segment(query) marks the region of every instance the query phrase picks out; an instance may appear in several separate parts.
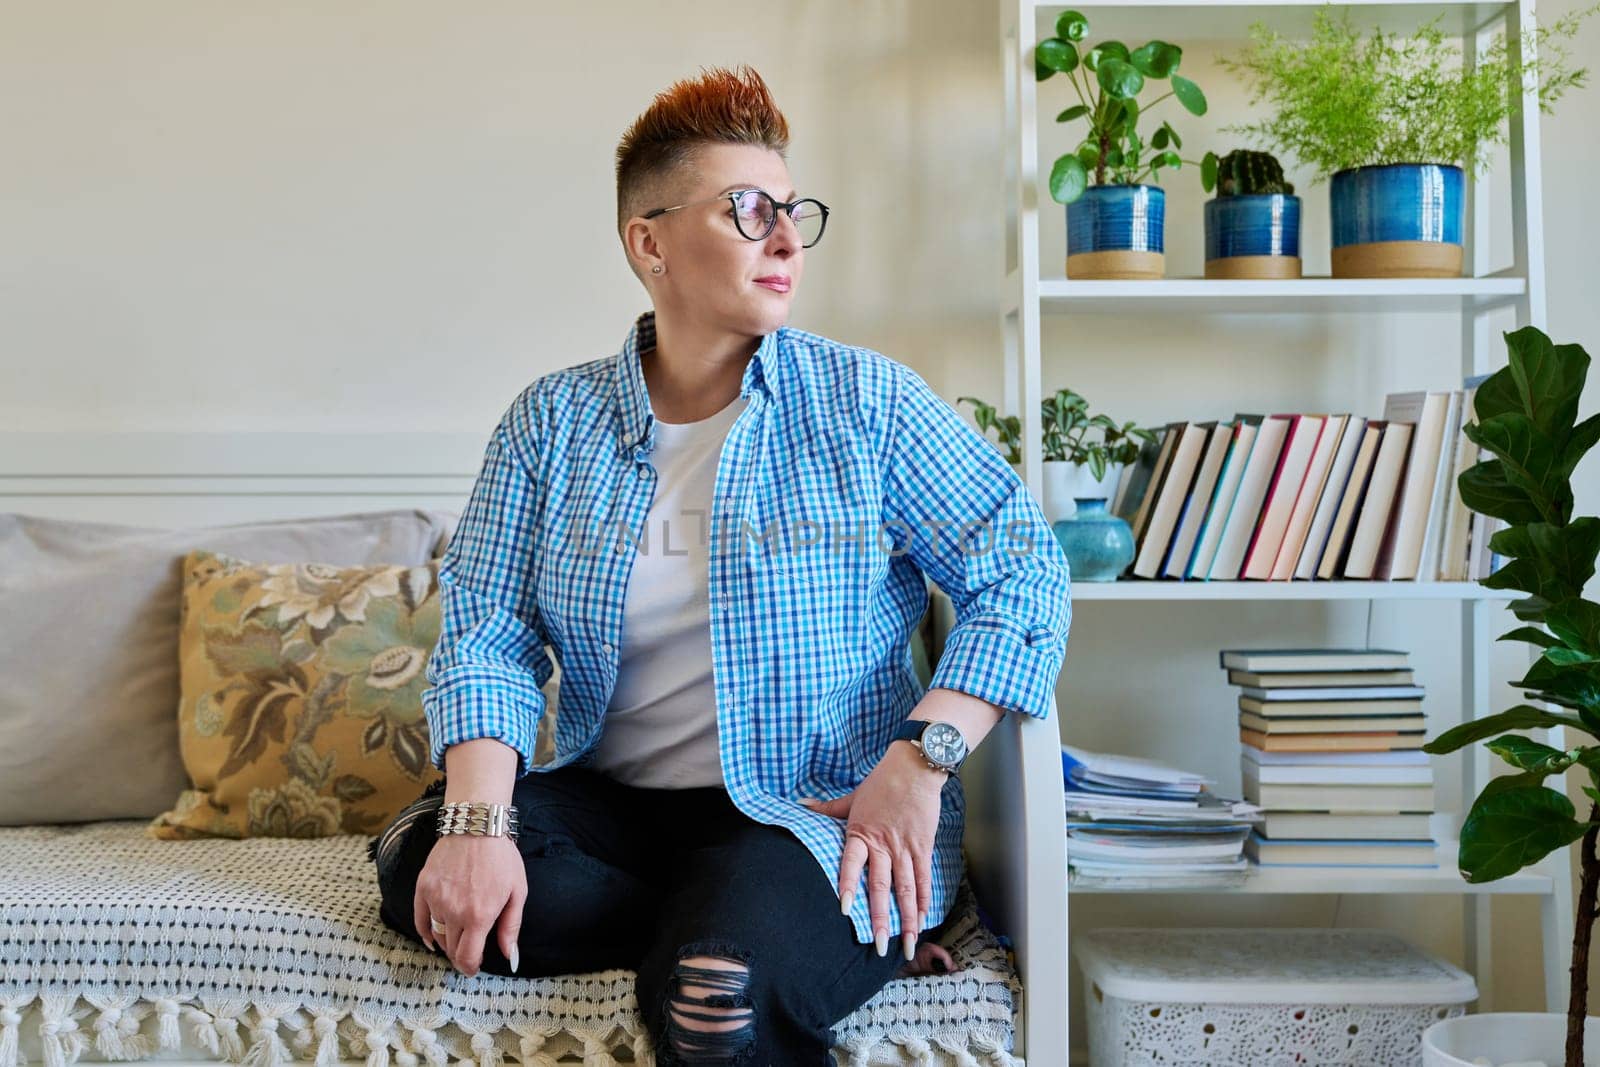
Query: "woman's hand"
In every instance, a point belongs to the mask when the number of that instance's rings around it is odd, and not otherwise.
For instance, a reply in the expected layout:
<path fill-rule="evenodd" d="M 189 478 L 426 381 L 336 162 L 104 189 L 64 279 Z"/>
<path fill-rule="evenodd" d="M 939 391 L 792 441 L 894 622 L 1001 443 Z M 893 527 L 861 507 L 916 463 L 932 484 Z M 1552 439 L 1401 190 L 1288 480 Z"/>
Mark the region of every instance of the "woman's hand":
<path fill-rule="evenodd" d="M 414 902 L 414 924 L 421 940 L 434 951 L 436 938 L 455 967 L 466 976 L 474 976 L 481 965 L 487 935 L 493 930 L 502 953 L 516 972 L 518 965 L 518 940 L 527 892 L 525 865 L 514 841 L 508 837 L 449 833 L 438 838 L 418 878 Z M 430 917 L 444 924 L 446 932 L 440 935 L 431 928 Z"/>
<path fill-rule="evenodd" d="M 879 956 L 886 955 L 891 895 L 900 910 L 905 958 L 910 961 L 932 900 L 932 853 L 941 807 L 941 789 L 949 775 L 929 766 L 910 742 L 895 742 L 858 788 L 832 801 L 801 800 L 812 810 L 848 821 L 838 883 L 842 912 L 848 915 L 864 866 L 867 870 L 870 912 Z"/>

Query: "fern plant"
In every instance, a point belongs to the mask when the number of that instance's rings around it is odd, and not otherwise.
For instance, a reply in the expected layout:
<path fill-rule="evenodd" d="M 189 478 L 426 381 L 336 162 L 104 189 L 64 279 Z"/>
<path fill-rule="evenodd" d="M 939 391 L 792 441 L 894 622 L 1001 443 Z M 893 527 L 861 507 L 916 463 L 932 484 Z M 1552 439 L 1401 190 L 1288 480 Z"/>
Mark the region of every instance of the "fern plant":
<path fill-rule="evenodd" d="M 1461 47 L 1439 27 L 1442 14 L 1406 36 L 1375 30 L 1367 37 L 1352 25 L 1347 12 L 1336 18 L 1328 9 L 1317 10 L 1309 40 L 1290 40 L 1259 22 L 1251 26 L 1251 46 L 1238 55 L 1219 60 L 1225 68 L 1244 77 L 1251 86 L 1251 104 L 1265 103 L 1274 113 L 1262 121 L 1223 127 L 1292 155 L 1323 177 L 1358 166 L 1400 163 L 1455 164 L 1474 174 L 1486 168 L 1490 149 L 1508 140 L 1508 120 L 1520 113 L 1523 88 L 1536 92 L 1540 110 L 1547 113 L 1567 90 L 1585 85 L 1588 69 L 1572 66 L 1563 42 L 1574 37 L 1583 19 L 1600 9 L 1600 3 L 1523 34 L 1521 49 L 1502 35 L 1489 44 L 1470 67 L 1462 63 Z"/>

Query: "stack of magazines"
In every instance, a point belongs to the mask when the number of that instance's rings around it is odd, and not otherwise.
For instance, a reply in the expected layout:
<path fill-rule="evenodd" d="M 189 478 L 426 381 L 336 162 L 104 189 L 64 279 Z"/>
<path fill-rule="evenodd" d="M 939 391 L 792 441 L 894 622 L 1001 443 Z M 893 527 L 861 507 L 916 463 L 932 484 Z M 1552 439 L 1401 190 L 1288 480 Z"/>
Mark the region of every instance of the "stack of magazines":
<path fill-rule="evenodd" d="M 1243 801 L 1220 798 L 1211 791 L 1213 780 L 1142 758 L 1091 752 L 1064 744 L 1061 748 L 1064 774 L 1070 884 L 1082 888 L 1161 889 L 1225 887 L 1242 883 L 1250 869 L 1242 850 L 1252 828 L 1260 819 L 1260 809 Z"/>

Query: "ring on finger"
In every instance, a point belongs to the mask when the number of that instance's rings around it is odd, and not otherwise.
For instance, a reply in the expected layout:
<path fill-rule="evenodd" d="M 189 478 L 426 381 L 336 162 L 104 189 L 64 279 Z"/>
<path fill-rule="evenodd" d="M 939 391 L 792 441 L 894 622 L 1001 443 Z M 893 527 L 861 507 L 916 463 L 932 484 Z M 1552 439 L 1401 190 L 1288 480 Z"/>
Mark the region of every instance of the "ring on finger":
<path fill-rule="evenodd" d="M 430 926 L 434 933 L 442 935 L 447 934 L 447 927 L 435 917 L 430 916 Z"/>

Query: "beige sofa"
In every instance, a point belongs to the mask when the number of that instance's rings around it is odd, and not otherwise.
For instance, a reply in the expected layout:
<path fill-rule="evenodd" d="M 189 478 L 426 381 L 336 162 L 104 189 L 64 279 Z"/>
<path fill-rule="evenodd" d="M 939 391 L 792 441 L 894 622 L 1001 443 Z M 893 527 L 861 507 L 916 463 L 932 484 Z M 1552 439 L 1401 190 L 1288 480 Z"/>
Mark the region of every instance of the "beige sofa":
<path fill-rule="evenodd" d="M 148 818 L 172 802 L 175 736 L 118 720 L 124 702 L 94 685 L 81 659 L 119 629 L 149 638 L 115 645 L 124 684 L 170 654 L 148 623 L 174 607 L 173 565 L 191 547 L 210 547 L 246 558 L 418 562 L 443 552 L 457 512 L 397 509 L 385 512 L 162 530 L 0 514 L 0 618 L 13 654 L 0 658 L 0 799 L 0 1067 L 139 1059 L 185 1062 L 228 1060 L 267 1067 L 293 1060 L 407 1067 L 470 1060 L 481 1065 L 654 1062 L 625 970 L 547 979 L 469 978 L 382 926 L 366 835 L 161 842 L 143 834 Z M 1056 725 L 1007 716 L 968 762 L 968 877 L 945 942 L 961 965 L 955 974 L 896 980 L 836 1028 L 839 1063 L 1053 1064 L 1066 1062 L 1064 844 Z M 921 638 L 933 663 L 954 616 L 949 600 L 936 592 Z M 74 600 L 97 605 L 92 626 L 80 612 L 68 629 L 41 634 L 61 614 L 37 607 Z M 98 749 L 81 750 L 87 713 L 95 717 Z M 559 672 L 547 691 L 559 715 Z M 143 567 L 151 582 L 117 581 Z M 93 596 L 109 582 L 117 596 Z"/>

